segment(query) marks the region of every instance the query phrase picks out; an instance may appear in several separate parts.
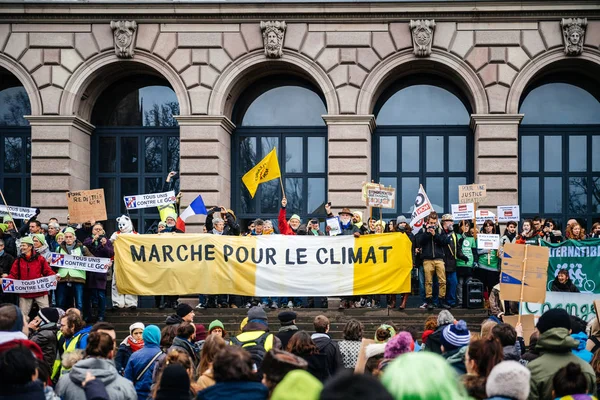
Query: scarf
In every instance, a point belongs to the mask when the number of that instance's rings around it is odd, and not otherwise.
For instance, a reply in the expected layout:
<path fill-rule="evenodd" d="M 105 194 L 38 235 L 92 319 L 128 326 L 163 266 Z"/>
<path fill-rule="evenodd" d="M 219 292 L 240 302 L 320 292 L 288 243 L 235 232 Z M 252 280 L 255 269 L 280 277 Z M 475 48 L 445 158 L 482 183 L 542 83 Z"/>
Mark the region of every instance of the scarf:
<path fill-rule="evenodd" d="M 212 232 L 212 234 L 219 235 L 223 235 L 223 232 L 220 232 L 215 229 L 213 229 Z"/>
<path fill-rule="evenodd" d="M 514 240 L 516 236 L 516 232 L 511 234 L 512 233 L 507 232 L 505 235 L 509 240 L 512 243 Z"/>
<path fill-rule="evenodd" d="M 139 350 L 144 347 L 144 343 L 143 339 L 139 341 L 136 341 L 130 334 L 126 339 L 125 338 L 126 342 L 125 344 L 129 346 L 132 350 L 134 352 L 138 351 Z"/>

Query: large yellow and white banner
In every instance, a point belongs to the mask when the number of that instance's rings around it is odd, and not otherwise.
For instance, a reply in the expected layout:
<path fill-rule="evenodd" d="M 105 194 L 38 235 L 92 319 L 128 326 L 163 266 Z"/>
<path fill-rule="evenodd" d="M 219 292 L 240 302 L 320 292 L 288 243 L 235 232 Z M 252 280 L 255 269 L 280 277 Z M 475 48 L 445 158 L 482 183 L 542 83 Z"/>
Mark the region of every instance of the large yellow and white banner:
<path fill-rule="evenodd" d="M 340 296 L 370 294 L 391 294 L 409 292 L 412 264 L 411 243 L 405 234 L 398 233 L 368 235 L 357 238 L 350 236 L 325 237 L 311 236 L 287 236 L 277 235 L 240 237 L 203 234 L 173 234 L 151 235 L 120 234 L 115 242 L 115 271 L 119 293 L 142 295 L 225 294 L 251 296 Z"/>

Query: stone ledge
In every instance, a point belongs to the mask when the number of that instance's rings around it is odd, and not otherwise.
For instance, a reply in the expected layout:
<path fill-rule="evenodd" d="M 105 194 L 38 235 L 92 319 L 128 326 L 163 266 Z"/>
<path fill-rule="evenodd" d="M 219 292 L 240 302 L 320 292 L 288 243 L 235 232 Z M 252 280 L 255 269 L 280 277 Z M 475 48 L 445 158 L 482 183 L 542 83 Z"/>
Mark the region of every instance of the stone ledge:
<path fill-rule="evenodd" d="M 46 115 L 37 116 L 31 115 L 26 115 L 23 117 L 30 122 L 30 126 L 73 126 L 86 133 L 90 136 L 96 127 L 78 116 L 72 116 L 54 115 L 56 116 Z"/>
<path fill-rule="evenodd" d="M 348 114 L 332 115 L 328 114 L 326 115 L 322 115 L 322 117 L 328 126 L 333 125 L 368 125 L 372 134 L 376 126 L 375 115 L 360 115 Z"/>
<path fill-rule="evenodd" d="M 525 114 L 471 114 L 471 120 L 470 125 L 471 129 L 475 129 L 479 125 L 519 125 Z"/>
<path fill-rule="evenodd" d="M 183 116 L 179 115 L 174 117 L 178 122 L 180 126 L 219 126 L 226 130 L 227 132 L 232 133 L 236 126 L 228 117 L 224 116 L 200 115 Z"/>

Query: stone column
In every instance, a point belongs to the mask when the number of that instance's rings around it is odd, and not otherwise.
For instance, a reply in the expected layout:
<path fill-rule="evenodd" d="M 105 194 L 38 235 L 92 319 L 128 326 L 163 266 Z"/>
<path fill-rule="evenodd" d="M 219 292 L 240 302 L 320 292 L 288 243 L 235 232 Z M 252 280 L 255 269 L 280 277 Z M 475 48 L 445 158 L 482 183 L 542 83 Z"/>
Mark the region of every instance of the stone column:
<path fill-rule="evenodd" d="M 176 116 L 180 129 L 180 189 L 183 194 L 181 204 L 182 211 L 197 195 L 201 194 L 207 208 L 214 206 L 222 206 L 229 207 L 231 199 L 231 135 L 236 126 L 227 117 L 219 116 L 193 115 L 195 116 Z M 186 232 L 201 232 L 205 216 L 193 216 L 186 221 Z"/>
<path fill-rule="evenodd" d="M 472 114 L 471 119 L 471 127 L 475 135 L 475 182 L 487 184 L 487 196 L 481 206 L 492 209 L 499 205 L 518 205 L 518 144 L 518 130 L 523 114 Z"/>
<path fill-rule="evenodd" d="M 371 180 L 371 139 L 375 126 L 375 119 L 373 115 L 324 115 L 323 118 L 328 126 L 328 201 L 332 201 L 333 209 L 338 210 L 344 207 L 348 207 L 352 210 L 366 210 L 365 204 L 361 197 L 361 191 L 362 183 Z"/>
<path fill-rule="evenodd" d="M 57 217 L 62 224 L 66 223 L 67 209 L 66 191 L 90 189 L 90 138 L 95 126 L 76 116 L 26 116 L 31 126 L 31 207 L 38 207 L 43 211 L 39 217 L 41 221 L 46 221 L 51 217 Z"/>

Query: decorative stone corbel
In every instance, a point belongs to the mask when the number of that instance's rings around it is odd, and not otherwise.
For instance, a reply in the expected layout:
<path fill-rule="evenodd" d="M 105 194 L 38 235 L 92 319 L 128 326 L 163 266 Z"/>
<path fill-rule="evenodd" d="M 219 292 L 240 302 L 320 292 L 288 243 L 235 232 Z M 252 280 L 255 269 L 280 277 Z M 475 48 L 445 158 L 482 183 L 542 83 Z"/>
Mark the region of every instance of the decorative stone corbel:
<path fill-rule="evenodd" d="M 410 30 L 411 30 L 415 56 L 420 57 L 428 57 L 431 53 L 435 24 L 435 20 L 410 20 Z"/>
<path fill-rule="evenodd" d="M 562 18 L 561 25 L 563 33 L 563 39 L 565 47 L 565 55 L 578 55 L 582 54 L 587 24 L 587 18 Z"/>
<path fill-rule="evenodd" d="M 111 21 L 110 26 L 113 32 L 115 52 L 118 58 L 132 58 L 134 55 L 134 48 L 137 31 L 137 25 L 135 21 Z"/>
<path fill-rule="evenodd" d="M 269 58 L 281 58 L 283 54 L 283 46 L 285 37 L 286 25 L 285 21 L 261 21 L 260 26 L 262 32 L 265 54 Z"/>

